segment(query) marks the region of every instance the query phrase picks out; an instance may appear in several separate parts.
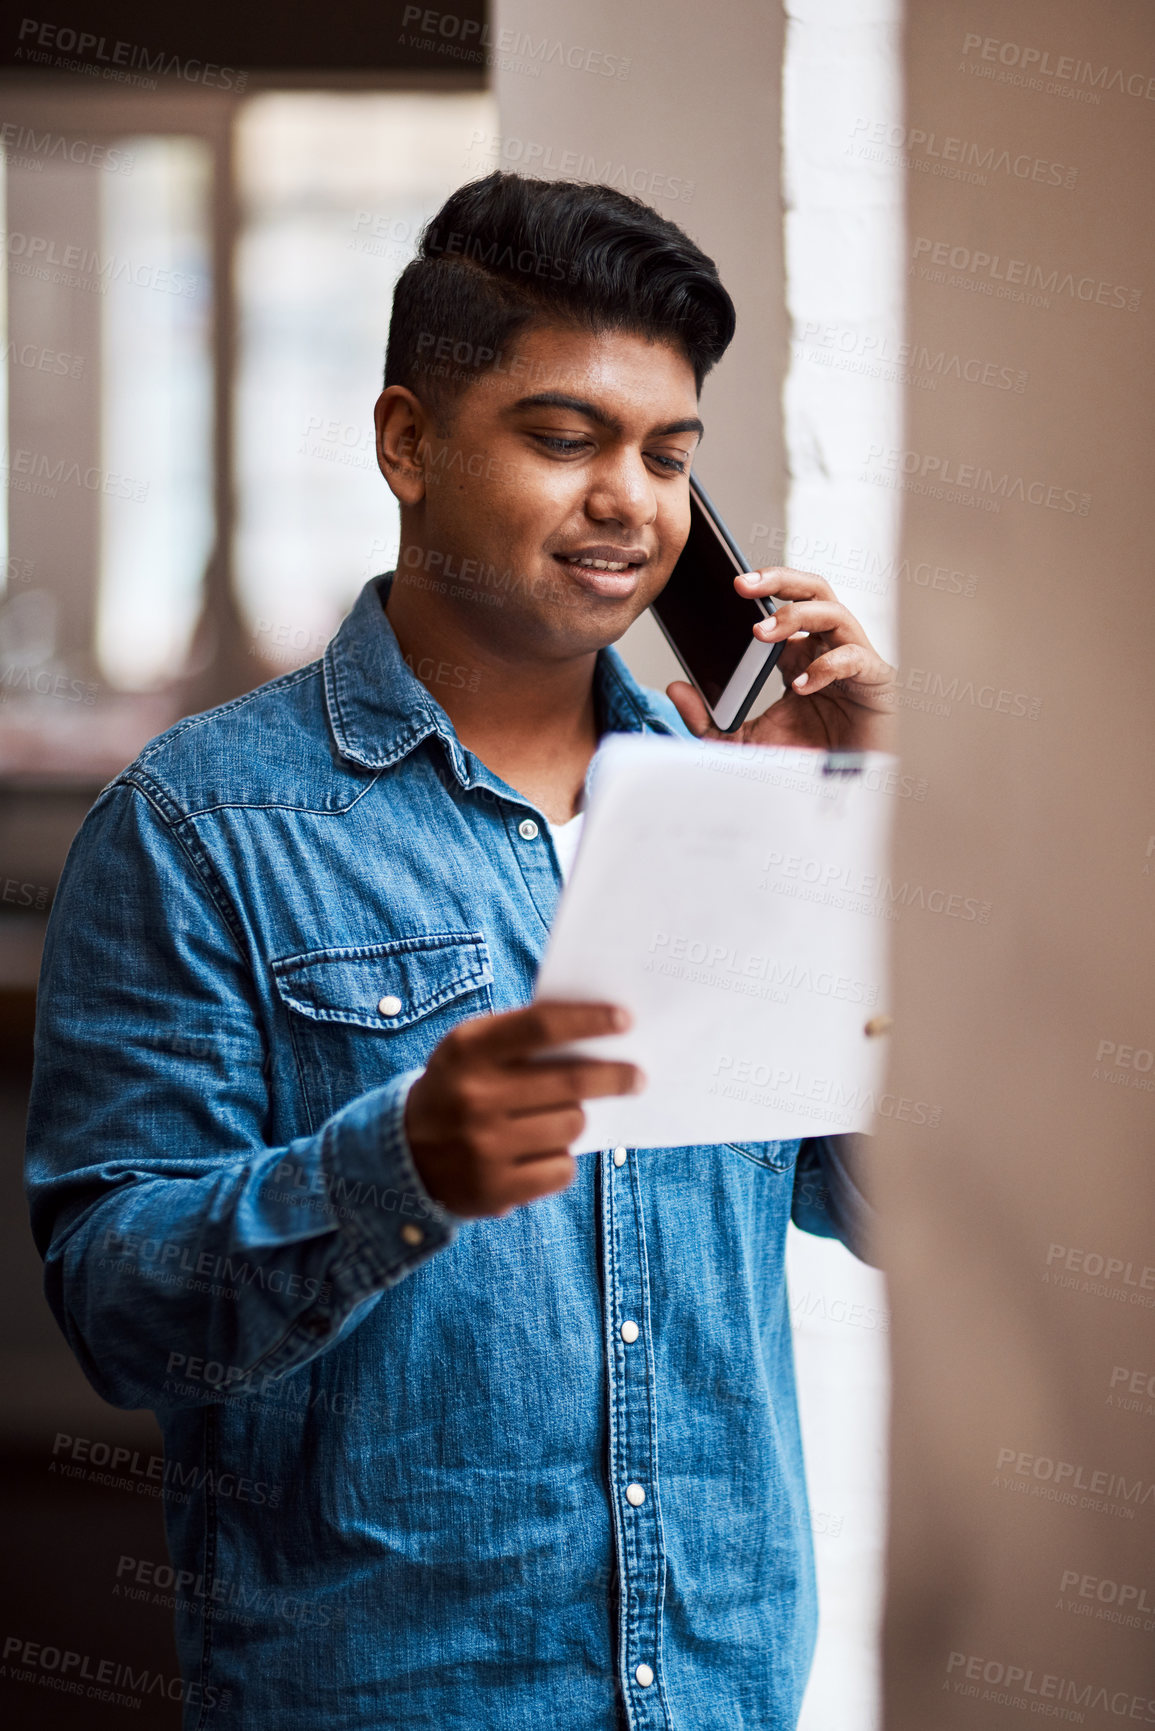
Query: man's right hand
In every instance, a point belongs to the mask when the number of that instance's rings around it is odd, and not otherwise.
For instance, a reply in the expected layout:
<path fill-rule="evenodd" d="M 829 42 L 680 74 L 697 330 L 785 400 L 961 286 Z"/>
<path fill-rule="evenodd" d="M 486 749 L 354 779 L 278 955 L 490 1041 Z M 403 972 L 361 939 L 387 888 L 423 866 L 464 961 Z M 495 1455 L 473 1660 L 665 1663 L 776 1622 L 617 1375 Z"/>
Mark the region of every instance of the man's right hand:
<path fill-rule="evenodd" d="M 593 1058 L 530 1059 L 531 1053 L 581 1038 L 623 1031 L 630 1023 L 628 1012 L 607 1004 L 540 1002 L 519 1010 L 462 1021 L 434 1049 L 424 1073 L 411 1087 L 405 1108 L 405 1130 L 417 1170 L 429 1195 L 458 1217 L 502 1216 L 519 1206 L 566 1188 L 577 1173 L 568 1148 L 585 1127 L 582 1099 L 636 1092 L 644 1085 L 641 1073 L 633 1064 Z"/>

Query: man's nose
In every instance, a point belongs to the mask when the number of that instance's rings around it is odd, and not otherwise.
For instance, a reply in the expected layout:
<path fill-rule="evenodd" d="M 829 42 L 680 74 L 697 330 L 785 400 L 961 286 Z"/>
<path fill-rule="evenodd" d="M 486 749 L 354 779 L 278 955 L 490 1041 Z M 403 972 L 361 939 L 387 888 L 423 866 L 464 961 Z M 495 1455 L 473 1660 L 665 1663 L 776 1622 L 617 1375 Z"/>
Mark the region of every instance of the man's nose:
<path fill-rule="evenodd" d="M 641 460 L 625 457 L 599 473 L 590 489 L 587 500 L 587 512 L 592 519 L 600 522 L 615 521 L 624 527 L 635 529 L 648 526 L 656 516 L 657 502 L 652 478 Z"/>

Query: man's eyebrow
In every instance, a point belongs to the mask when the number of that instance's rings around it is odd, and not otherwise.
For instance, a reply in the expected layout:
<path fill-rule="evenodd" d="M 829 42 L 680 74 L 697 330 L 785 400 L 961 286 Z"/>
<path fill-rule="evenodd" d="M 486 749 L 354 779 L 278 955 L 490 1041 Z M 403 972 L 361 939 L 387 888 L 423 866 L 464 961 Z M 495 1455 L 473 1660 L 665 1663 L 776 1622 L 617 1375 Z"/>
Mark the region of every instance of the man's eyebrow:
<path fill-rule="evenodd" d="M 621 430 L 620 422 L 591 401 L 557 391 L 543 391 L 517 400 L 508 408 L 510 413 L 536 408 L 553 408 L 570 411 L 616 432 Z"/>
<path fill-rule="evenodd" d="M 556 408 L 576 413 L 614 432 L 621 432 L 621 422 L 591 401 L 557 391 L 546 391 L 520 398 L 510 405 L 507 412 L 514 413 L 535 408 Z M 701 438 L 704 434 L 704 425 L 698 417 L 687 417 L 653 429 L 648 436 L 663 436 L 691 432 Z"/>
<path fill-rule="evenodd" d="M 699 417 L 688 417 L 662 426 L 654 429 L 651 436 L 664 436 L 690 432 L 694 433 L 701 439 L 704 435 L 704 425 Z"/>

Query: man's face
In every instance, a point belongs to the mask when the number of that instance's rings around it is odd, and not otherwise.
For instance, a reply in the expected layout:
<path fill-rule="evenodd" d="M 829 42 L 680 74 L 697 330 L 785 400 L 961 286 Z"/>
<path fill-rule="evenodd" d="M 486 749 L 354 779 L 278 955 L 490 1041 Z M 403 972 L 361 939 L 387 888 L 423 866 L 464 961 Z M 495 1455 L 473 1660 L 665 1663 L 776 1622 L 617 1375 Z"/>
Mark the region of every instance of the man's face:
<path fill-rule="evenodd" d="M 688 475 L 701 431 L 693 369 L 675 347 L 623 333 L 590 334 L 567 326 L 541 325 L 528 328 L 496 369 L 473 381 L 450 408 L 450 431 L 442 438 L 427 430 L 417 460 L 428 478 L 421 497 L 404 515 L 398 580 L 438 577 L 474 595 L 464 597 L 472 627 L 497 647 L 552 659 L 587 653 L 617 639 L 665 586 L 689 529 Z"/>

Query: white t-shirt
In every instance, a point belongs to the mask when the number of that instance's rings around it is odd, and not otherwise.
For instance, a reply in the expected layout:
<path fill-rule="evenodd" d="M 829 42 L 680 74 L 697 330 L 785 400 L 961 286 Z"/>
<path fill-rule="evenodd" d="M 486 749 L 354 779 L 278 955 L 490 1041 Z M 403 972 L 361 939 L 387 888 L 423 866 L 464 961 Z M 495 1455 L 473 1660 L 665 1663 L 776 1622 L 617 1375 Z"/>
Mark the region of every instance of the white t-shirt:
<path fill-rule="evenodd" d="M 568 879 L 576 853 L 585 814 L 583 810 L 565 824 L 548 824 L 564 880 Z"/>

